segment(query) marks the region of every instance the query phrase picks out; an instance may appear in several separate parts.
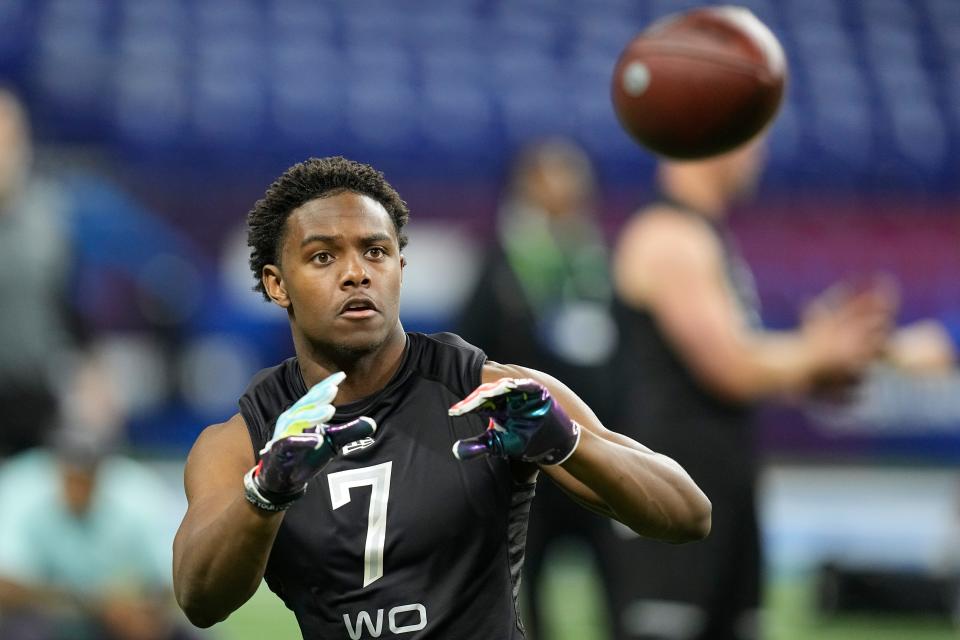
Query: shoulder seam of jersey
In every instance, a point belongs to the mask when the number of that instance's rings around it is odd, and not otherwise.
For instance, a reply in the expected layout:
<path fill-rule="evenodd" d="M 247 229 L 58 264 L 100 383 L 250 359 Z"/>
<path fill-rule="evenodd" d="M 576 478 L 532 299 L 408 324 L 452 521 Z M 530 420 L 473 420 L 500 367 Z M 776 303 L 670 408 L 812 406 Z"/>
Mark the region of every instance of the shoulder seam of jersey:
<path fill-rule="evenodd" d="M 470 381 L 470 388 L 462 390 L 463 394 L 470 393 L 482 380 L 482 368 L 487 359 L 486 354 L 479 348 L 469 344 L 464 339 L 455 333 L 443 332 L 458 338 L 465 344 L 460 345 L 436 339 L 433 334 L 419 334 L 420 336 L 437 344 L 456 349 L 462 352 L 467 352 L 470 356 L 471 375 L 480 378 Z M 418 361 L 415 371 L 423 379 L 440 384 L 455 396 L 460 396 L 462 392 L 453 388 L 438 376 L 429 375 L 421 368 Z M 479 367 L 475 366 L 479 360 Z"/>

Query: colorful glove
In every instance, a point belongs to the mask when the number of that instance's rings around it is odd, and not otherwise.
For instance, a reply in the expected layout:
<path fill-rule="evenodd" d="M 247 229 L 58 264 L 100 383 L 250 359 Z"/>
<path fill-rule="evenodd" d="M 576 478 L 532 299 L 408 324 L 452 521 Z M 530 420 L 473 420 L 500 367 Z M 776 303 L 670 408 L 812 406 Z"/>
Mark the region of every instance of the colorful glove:
<path fill-rule="evenodd" d="M 454 456 L 461 461 L 482 455 L 494 455 L 547 465 L 562 464 L 575 450 L 580 440 L 580 425 L 570 419 L 544 386 L 531 379 L 504 378 L 494 382 L 481 385 L 466 398 L 451 407 L 448 412 L 450 416 L 460 416 L 472 413 L 488 418 L 488 429 L 480 435 L 457 441 L 453 447 Z"/>
<path fill-rule="evenodd" d="M 305 493 L 308 481 L 320 472 L 340 451 L 342 446 L 372 435 L 378 427 L 373 419 L 364 417 L 342 425 L 324 425 L 336 413 L 332 403 L 338 391 L 338 386 L 346 377 L 344 373 L 338 372 L 328 377 L 313 387 L 278 418 L 273 437 L 261 451 L 260 461 L 244 477 L 245 495 L 248 501 L 264 510 L 273 511 L 285 510 Z"/>

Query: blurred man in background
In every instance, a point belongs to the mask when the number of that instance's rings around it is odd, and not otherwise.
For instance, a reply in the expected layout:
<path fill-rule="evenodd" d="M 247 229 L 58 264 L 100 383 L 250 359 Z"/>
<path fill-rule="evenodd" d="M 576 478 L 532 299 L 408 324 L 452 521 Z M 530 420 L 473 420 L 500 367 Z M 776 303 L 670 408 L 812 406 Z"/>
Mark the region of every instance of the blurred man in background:
<path fill-rule="evenodd" d="M 884 345 L 894 306 L 892 295 L 881 286 L 868 286 L 856 291 L 836 286 L 810 306 L 798 329 L 776 333 L 762 329 L 752 276 L 731 242 L 724 221 L 731 206 L 754 189 L 764 163 L 764 147 L 758 141 L 722 156 L 695 162 L 663 162 L 659 169 L 660 199 L 629 219 L 614 255 L 615 307 L 622 336 L 615 370 L 624 417 L 640 415 L 643 431 L 628 433 L 685 465 L 714 503 L 714 528 L 708 540 L 680 549 L 633 538 L 611 543 L 616 634 L 618 638 L 732 640 L 760 637 L 758 614 L 762 587 L 760 544 L 755 507 L 758 461 L 754 444 L 753 415 L 757 402 L 778 395 L 811 393 L 820 386 L 857 379 Z"/>
<path fill-rule="evenodd" d="M 77 370 L 63 403 L 65 419 L 52 436 L 50 449 L 34 449 L 10 458 L 0 467 L 0 503 L 3 509 L 0 532 L 0 634 L 4 640 L 156 640 L 192 637 L 174 623 L 169 573 L 174 507 L 169 490 L 150 470 L 116 452 L 118 429 L 122 423 L 119 406 L 97 365 L 88 362 Z"/>
<path fill-rule="evenodd" d="M 4 416 L 0 429 L 0 458 L 42 443 L 54 422 L 56 404 L 53 376 L 57 363 L 73 343 L 72 320 L 67 302 L 67 283 L 71 249 L 62 196 L 54 186 L 31 173 L 32 149 L 27 116 L 21 103 L 12 93 L 0 90 L 0 296 L 5 302 L 0 307 L 0 415 Z"/>
<path fill-rule="evenodd" d="M 595 175 L 590 159 L 582 149 L 569 139 L 553 138 L 532 143 L 519 152 L 498 217 L 497 242 L 487 254 L 476 285 L 462 313 L 458 332 L 468 341 L 482 347 L 493 361 L 518 360 L 566 381 L 604 419 L 603 411 L 609 404 L 601 371 L 616 342 L 615 327 L 608 311 L 612 293 L 609 277 L 607 248 L 595 216 Z M 537 595 L 541 592 L 545 556 L 555 542 L 569 538 L 594 550 L 599 529 L 607 524 L 603 519 L 576 506 L 551 483 L 541 483 L 531 509 L 524 580 L 530 614 L 528 637 L 547 637 Z"/>
<path fill-rule="evenodd" d="M 59 167 L 54 172 L 36 169 L 27 112 L 17 96 L 0 89 L 0 296 L 5 302 L 0 311 L 0 458 L 44 443 L 55 422 L 60 386 L 66 385 L 66 366 L 101 325 L 140 323 L 157 329 L 152 338 L 169 337 L 197 304 L 197 255 L 182 233 L 135 201 L 96 171 Z"/>

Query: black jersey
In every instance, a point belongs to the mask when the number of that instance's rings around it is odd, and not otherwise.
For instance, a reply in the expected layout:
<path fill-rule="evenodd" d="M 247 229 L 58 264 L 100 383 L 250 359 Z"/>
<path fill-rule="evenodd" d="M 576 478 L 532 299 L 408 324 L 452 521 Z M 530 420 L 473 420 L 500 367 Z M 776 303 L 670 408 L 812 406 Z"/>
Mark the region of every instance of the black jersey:
<path fill-rule="evenodd" d="M 725 400 L 701 384 L 660 329 L 656 320 L 647 310 L 633 308 L 618 300 L 614 304 L 614 312 L 621 338 L 615 365 L 622 402 L 613 426 L 657 451 L 677 459 L 698 483 L 708 483 L 715 474 L 720 481 L 732 480 L 743 472 L 745 481 L 751 482 L 754 470 L 753 405 Z M 759 304 L 752 275 L 726 230 L 705 216 L 674 203 L 667 202 L 678 214 L 694 216 L 702 220 L 716 236 L 722 248 L 727 282 L 747 322 L 756 327 L 760 323 Z M 730 466 L 716 464 L 718 460 L 730 461 Z"/>
<path fill-rule="evenodd" d="M 479 433 L 487 426 L 479 417 L 449 418 L 446 410 L 480 384 L 485 354 L 452 334 L 426 335 L 408 332 L 405 353 L 397 373 L 383 389 L 372 396 L 337 408 L 333 423 L 342 423 L 363 415 L 374 418 L 379 426 L 374 438 L 352 444 L 310 483 L 306 495 L 287 511 L 272 549 L 265 575 L 268 585 L 296 615 L 305 639 L 382 638 L 456 640 L 511 640 L 523 637 L 516 600 L 533 485 L 515 483 L 508 460 L 489 458 L 460 462 L 451 454 L 454 441 Z M 240 401 L 240 409 L 257 452 L 272 435 L 277 416 L 307 391 L 295 357 L 257 374 Z"/>

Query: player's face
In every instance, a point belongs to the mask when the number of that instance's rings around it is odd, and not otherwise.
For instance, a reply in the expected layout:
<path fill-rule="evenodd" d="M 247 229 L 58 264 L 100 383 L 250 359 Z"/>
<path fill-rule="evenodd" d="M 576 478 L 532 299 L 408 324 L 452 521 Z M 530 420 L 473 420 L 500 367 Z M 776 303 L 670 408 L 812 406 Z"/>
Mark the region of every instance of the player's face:
<path fill-rule="evenodd" d="M 591 192 L 590 177 L 571 162 L 563 158 L 545 157 L 530 172 L 528 179 L 528 188 L 531 198 L 549 213 L 558 216 L 582 213 L 587 205 Z"/>
<path fill-rule="evenodd" d="M 382 205 L 370 197 L 349 192 L 312 200 L 292 212 L 287 221 L 280 266 L 265 269 L 264 283 L 273 300 L 289 310 L 299 331 L 313 343 L 345 352 L 361 354 L 372 351 L 381 345 L 398 326 L 399 300 L 403 262 L 395 228 L 389 215 Z"/>

